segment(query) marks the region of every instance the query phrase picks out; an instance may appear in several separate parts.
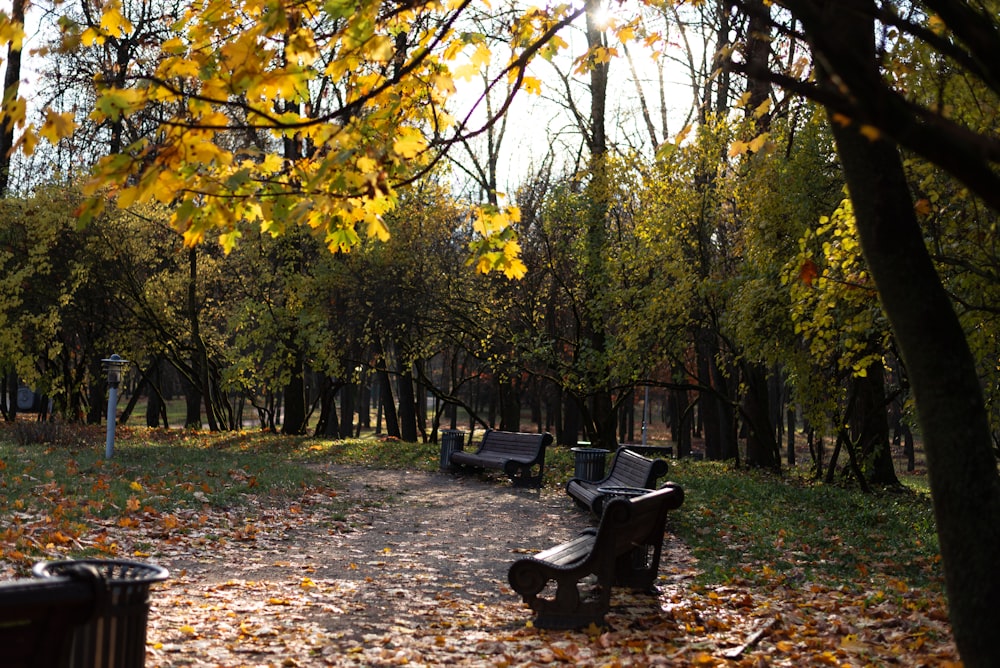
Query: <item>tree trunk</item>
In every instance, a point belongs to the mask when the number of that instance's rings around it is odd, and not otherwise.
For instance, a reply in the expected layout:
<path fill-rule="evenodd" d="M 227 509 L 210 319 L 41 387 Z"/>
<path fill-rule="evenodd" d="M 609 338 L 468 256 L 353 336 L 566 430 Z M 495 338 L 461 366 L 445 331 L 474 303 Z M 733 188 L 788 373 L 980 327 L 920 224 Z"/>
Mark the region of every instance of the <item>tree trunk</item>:
<path fill-rule="evenodd" d="M 895 486 L 900 484 L 896 475 L 890 446 L 888 412 L 884 382 L 884 368 L 881 361 L 876 361 L 868 367 L 866 376 L 858 379 L 858 396 L 854 412 L 856 420 L 856 428 L 852 436 L 859 439 L 866 477 L 869 483 Z"/>
<path fill-rule="evenodd" d="M 576 446 L 579 438 L 580 424 L 580 411 L 576 398 L 567 392 L 563 392 L 561 404 L 562 406 L 562 428 L 560 434 L 560 444 L 566 446 Z"/>
<path fill-rule="evenodd" d="M 896 338 L 916 402 L 918 418 L 923 435 L 954 636 L 964 664 L 970 668 L 989 668 L 1000 665 L 1000 646 L 993 637 L 1000 624 L 1000 581 L 995 572 L 1000 559 L 1000 484 L 985 405 L 973 356 L 960 323 L 929 255 L 914 210 L 898 150 L 886 141 L 866 139 L 856 128 L 831 123 L 854 209 L 863 253 Z M 879 76 L 874 55 L 874 25 L 870 16 L 845 10 L 841 3 L 825 0 L 822 21 L 804 26 L 811 40 L 827 31 L 839 37 L 826 59 L 853 68 L 860 62 L 873 80 Z M 865 8 L 874 9 L 874 3 L 864 2 Z"/>
<path fill-rule="evenodd" d="M 0 198 L 7 197 L 9 188 L 10 158 L 14 135 L 14 122 L 10 119 L 5 119 L 0 130 Z M 1 100 L 8 100 L 13 101 L 19 93 L 19 85 L 21 77 L 21 64 L 22 52 L 20 48 L 15 48 L 13 41 L 8 48 L 3 90 Z M 11 20 L 23 26 L 28 0 L 13 0 Z"/>
<path fill-rule="evenodd" d="M 383 410 L 386 426 L 386 435 L 390 437 L 400 438 L 400 428 L 388 373 L 383 359 L 378 370 L 378 379 L 380 394 L 380 403 Z"/>
<path fill-rule="evenodd" d="M 355 397 L 359 387 L 353 383 L 345 383 L 341 389 L 341 416 L 340 421 L 339 436 L 344 439 L 349 438 L 353 435 L 355 404 Z"/>
<path fill-rule="evenodd" d="M 500 416 L 499 429 L 516 432 L 520 431 L 520 420 L 521 406 L 519 392 L 514 380 L 510 379 L 503 379 L 498 384 L 498 393 L 500 405 Z"/>
<path fill-rule="evenodd" d="M 747 424 L 746 447 L 746 464 L 752 467 L 780 470 L 780 451 L 775 436 L 775 430 L 770 417 L 770 409 L 768 379 L 766 368 L 763 364 L 746 364 L 745 374 L 746 388 L 743 404 L 743 415 Z"/>
<path fill-rule="evenodd" d="M 301 356 L 297 353 L 295 362 L 291 370 L 291 376 L 289 382 L 284 389 L 284 411 L 282 421 L 281 433 L 287 435 L 300 435 L 305 433 L 306 426 L 305 393 L 305 386 Z"/>
<path fill-rule="evenodd" d="M 398 406 L 398 415 L 400 435 L 401 440 L 408 442 L 417 442 L 418 438 L 417 433 L 415 409 L 415 397 L 413 377 L 410 367 L 402 362 L 399 355 L 396 355 L 397 362 L 398 392 L 399 397 Z"/>
<path fill-rule="evenodd" d="M 161 414 L 163 418 L 163 425 L 166 429 L 168 426 L 166 418 L 165 403 L 162 398 L 160 389 L 161 379 L 161 363 L 157 358 L 150 366 L 147 376 L 147 388 L 146 423 L 147 427 L 152 428 L 158 428 L 160 425 Z"/>
<path fill-rule="evenodd" d="M 786 431 L 787 465 L 793 468 L 796 464 L 795 439 L 796 421 L 796 413 L 793 405 L 789 405 L 786 412 L 786 420 L 787 424 Z"/>

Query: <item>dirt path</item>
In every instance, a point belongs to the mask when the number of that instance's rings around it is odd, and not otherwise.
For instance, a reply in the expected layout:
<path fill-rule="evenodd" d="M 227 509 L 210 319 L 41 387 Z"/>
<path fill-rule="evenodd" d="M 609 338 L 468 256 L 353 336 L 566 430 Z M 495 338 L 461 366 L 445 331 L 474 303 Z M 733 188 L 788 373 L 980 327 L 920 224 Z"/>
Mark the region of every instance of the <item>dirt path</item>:
<path fill-rule="evenodd" d="M 563 495 L 513 488 L 503 481 L 484 481 L 472 476 L 338 468 L 329 469 L 335 485 L 350 500 L 352 509 L 345 519 L 325 516 L 321 505 L 262 510 L 261 527 L 245 527 L 246 541 L 215 543 L 208 536 L 201 549 L 186 542 L 184 551 L 156 559 L 171 571 L 171 581 L 154 592 L 148 639 L 151 645 L 147 666 L 268 666 L 510 663 L 506 638 L 524 630 L 530 613 L 506 584 L 506 570 L 519 553 L 565 540 L 591 524 L 588 516 Z"/>

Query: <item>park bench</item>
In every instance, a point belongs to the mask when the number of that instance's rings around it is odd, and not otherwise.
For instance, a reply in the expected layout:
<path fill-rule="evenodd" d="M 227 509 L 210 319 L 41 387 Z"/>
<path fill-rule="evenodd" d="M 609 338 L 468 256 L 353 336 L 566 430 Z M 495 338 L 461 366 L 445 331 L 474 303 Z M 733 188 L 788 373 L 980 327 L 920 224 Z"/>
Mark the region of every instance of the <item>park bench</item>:
<path fill-rule="evenodd" d="M 554 441 L 550 433 L 526 433 L 489 430 L 483 435 L 478 451 L 472 452 L 457 450 L 450 454 L 450 463 L 457 466 L 503 470 L 515 486 L 528 486 L 541 487 L 544 469 L 546 447 Z M 537 466 L 537 473 L 531 473 Z"/>
<path fill-rule="evenodd" d="M 617 488 L 627 488 L 650 489 L 654 488 L 658 479 L 667 474 L 668 464 L 664 459 L 650 459 L 626 447 L 620 447 L 617 452 L 609 472 L 602 480 L 590 481 L 576 477 L 570 479 L 565 486 L 566 491 L 580 506 L 588 509 L 597 517 L 601 516 L 604 504 L 609 495 L 605 490 Z"/>
<path fill-rule="evenodd" d="M 585 530 L 572 540 L 533 555 L 518 559 L 509 567 L 508 582 L 536 614 L 535 625 L 540 628 L 557 629 L 581 628 L 593 624 L 602 625 L 610 606 L 610 594 L 613 586 L 622 586 L 641 592 L 655 592 L 654 584 L 658 574 L 667 511 L 678 508 L 683 502 L 683 489 L 675 484 L 667 483 L 661 489 L 631 497 L 616 497 L 607 501 L 598 527 Z M 596 587 L 589 591 L 580 591 L 581 580 L 596 575 Z"/>

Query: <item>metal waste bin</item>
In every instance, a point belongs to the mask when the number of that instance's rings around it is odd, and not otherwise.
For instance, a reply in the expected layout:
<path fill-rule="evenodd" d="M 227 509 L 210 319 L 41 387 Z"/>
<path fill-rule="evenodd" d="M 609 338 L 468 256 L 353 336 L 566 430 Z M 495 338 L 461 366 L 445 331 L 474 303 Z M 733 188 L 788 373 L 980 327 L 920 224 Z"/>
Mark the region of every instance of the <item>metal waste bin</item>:
<path fill-rule="evenodd" d="M 93 582 L 97 599 L 93 617 L 74 631 L 67 668 L 143 668 L 145 661 L 150 585 L 167 579 L 169 571 L 159 566 L 129 561 L 81 559 L 64 561 L 40 562 L 33 567 L 33 574 L 40 578 L 70 575 L 78 580 L 85 577 Z"/>
<path fill-rule="evenodd" d="M 447 470 L 451 469 L 450 456 L 453 451 L 459 451 L 464 449 L 465 432 L 458 430 L 447 429 L 440 432 L 440 470 Z"/>
<path fill-rule="evenodd" d="M 590 447 L 574 447 L 570 449 L 575 454 L 575 460 L 574 477 L 589 481 L 597 481 L 603 479 L 605 475 L 605 471 L 606 457 L 610 450 Z"/>

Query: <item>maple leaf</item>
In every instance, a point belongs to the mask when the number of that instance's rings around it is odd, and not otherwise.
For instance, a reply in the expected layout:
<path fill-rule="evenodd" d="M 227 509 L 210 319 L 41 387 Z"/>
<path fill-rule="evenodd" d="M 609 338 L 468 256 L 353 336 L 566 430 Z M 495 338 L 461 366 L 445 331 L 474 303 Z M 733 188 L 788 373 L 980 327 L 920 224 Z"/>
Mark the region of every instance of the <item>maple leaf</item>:
<path fill-rule="evenodd" d="M 811 259 L 807 259 L 800 265 L 799 277 L 802 282 L 807 285 L 812 285 L 815 278 L 819 276 L 819 270 L 816 264 Z"/>

